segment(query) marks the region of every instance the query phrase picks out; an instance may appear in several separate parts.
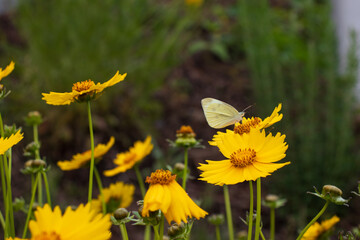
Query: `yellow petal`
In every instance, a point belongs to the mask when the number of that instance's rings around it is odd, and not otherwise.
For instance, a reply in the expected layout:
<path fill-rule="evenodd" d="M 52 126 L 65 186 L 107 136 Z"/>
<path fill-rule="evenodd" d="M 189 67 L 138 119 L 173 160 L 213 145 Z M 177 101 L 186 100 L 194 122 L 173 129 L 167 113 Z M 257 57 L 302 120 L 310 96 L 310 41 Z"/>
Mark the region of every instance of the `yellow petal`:
<path fill-rule="evenodd" d="M 13 134 L 8 138 L 0 138 L 0 154 L 4 154 L 7 150 L 16 144 L 23 139 L 23 133 L 20 133 L 20 129 L 19 131 L 14 134 Z"/>

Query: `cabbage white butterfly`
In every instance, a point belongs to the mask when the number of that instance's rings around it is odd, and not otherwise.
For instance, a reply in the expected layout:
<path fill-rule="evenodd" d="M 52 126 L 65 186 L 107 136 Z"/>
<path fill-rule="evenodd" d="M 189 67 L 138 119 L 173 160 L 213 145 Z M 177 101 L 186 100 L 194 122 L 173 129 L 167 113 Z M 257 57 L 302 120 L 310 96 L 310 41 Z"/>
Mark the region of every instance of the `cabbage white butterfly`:
<path fill-rule="evenodd" d="M 241 112 L 237 111 L 234 107 L 229 104 L 213 98 L 205 98 L 201 100 L 201 104 L 207 121 L 210 127 L 217 129 L 223 128 L 230 125 L 237 123 L 235 122 L 240 122 L 245 114 L 245 111 Z"/>

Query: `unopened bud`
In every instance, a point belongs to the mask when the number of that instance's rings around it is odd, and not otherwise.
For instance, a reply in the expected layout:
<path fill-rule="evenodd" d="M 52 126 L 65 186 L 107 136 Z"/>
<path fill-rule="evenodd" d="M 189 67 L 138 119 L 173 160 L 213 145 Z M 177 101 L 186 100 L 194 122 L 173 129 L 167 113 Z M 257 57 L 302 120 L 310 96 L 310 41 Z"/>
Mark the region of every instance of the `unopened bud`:
<path fill-rule="evenodd" d="M 35 167 L 41 167 L 39 166 L 43 167 L 46 167 L 46 162 L 40 159 L 35 159 L 34 161 L 33 159 L 32 166 Z"/>
<path fill-rule="evenodd" d="M 26 167 L 24 168 L 31 167 L 33 165 L 33 161 L 35 160 L 29 160 L 27 161 L 26 161 L 24 165 Z"/>
<path fill-rule="evenodd" d="M 335 186 L 331 185 L 324 185 L 322 190 L 322 194 L 329 194 L 331 196 L 337 197 L 342 195 L 342 190 Z"/>
<path fill-rule="evenodd" d="M 174 169 L 176 172 L 180 172 L 184 170 L 185 166 L 183 163 L 177 163 L 174 165 Z"/>
<path fill-rule="evenodd" d="M 214 214 L 212 215 L 207 218 L 208 222 L 214 225 L 220 225 L 224 223 L 224 216 L 221 214 Z"/>
<path fill-rule="evenodd" d="M 181 234 L 181 232 L 182 234 L 185 228 L 184 224 L 181 222 L 179 226 L 177 223 L 172 224 L 168 229 L 168 234 L 170 237 L 174 237 Z"/>
<path fill-rule="evenodd" d="M 113 214 L 114 218 L 117 220 L 121 220 L 127 217 L 129 213 L 127 210 L 128 209 L 122 208 L 118 208 Z"/>
<path fill-rule="evenodd" d="M 42 118 L 41 114 L 37 111 L 32 111 L 31 113 L 30 111 L 25 119 L 26 123 L 30 126 L 38 125 L 42 123 Z"/>

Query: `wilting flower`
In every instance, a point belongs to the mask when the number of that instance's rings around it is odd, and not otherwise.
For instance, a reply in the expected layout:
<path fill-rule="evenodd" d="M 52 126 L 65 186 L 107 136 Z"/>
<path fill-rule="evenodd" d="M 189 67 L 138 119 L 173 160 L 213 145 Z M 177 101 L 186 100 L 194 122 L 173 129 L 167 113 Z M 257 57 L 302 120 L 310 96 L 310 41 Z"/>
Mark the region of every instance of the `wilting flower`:
<path fill-rule="evenodd" d="M 112 86 L 125 79 L 126 73 L 121 75 L 118 71 L 111 79 L 104 83 L 99 83 L 95 84 L 92 80 L 88 80 L 74 83 L 71 92 L 59 93 L 58 92 L 42 93 L 43 97 L 42 99 L 46 101 L 47 104 L 54 105 L 68 105 L 75 101 L 87 101 L 92 99 L 96 97 L 106 88 Z"/>
<path fill-rule="evenodd" d="M 119 153 L 113 161 L 113 162 L 118 166 L 113 169 L 104 171 L 104 175 L 110 177 L 122 172 L 124 172 L 132 168 L 135 164 L 139 162 L 151 152 L 153 148 L 153 144 L 151 142 L 151 138 L 149 135 L 145 140 L 144 142 L 139 141 L 135 142 L 134 146 L 130 148 L 127 152 Z"/>
<path fill-rule="evenodd" d="M 278 133 L 274 136 L 271 133 L 266 136 L 265 131 L 254 129 L 248 134 L 240 135 L 230 131 L 220 135 L 216 140 L 216 145 L 224 156 L 229 159 L 217 161 L 206 160 L 207 164 L 200 164 L 199 168 L 202 172 L 200 175 L 200 179 L 209 183 L 222 186 L 223 184 L 230 185 L 245 181 L 254 180 L 260 177 L 266 177 L 276 170 L 290 163 L 291 162 L 280 163 L 276 163 L 285 157 L 288 146 L 285 141 L 285 136 Z"/>
<path fill-rule="evenodd" d="M 106 240 L 111 238 L 110 226 L 111 227 L 110 215 L 105 215 L 99 214 L 94 210 L 90 210 L 90 204 L 85 205 L 81 204 L 76 210 L 72 210 L 70 206 L 67 208 L 63 215 L 58 205 L 52 210 L 47 203 L 42 207 L 38 207 L 34 214 L 36 219 L 30 221 L 29 226 L 32 238 L 30 239 L 36 240 L 40 239 L 43 240 L 47 239 L 56 240 L 86 240 L 90 239 L 95 240 Z"/>
<path fill-rule="evenodd" d="M 71 160 L 62 161 L 58 161 L 57 164 L 63 171 L 68 171 L 78 169 L 84 166 L 91 161 L 91 150 L 89 150 L 82 153 L 79 153 L 73 156 Z M 94 159 L 99 160 L 100 160 L 103 155 L 106 154 L 113 145 L 115 141 L 114 137 L 111 137 L 109 141 L 106 145 L 104 144 L 98 144 L 94 149 Z"/>
<path fill-rule="evenodd" d="M 23 134 L 22 132 L 21 134 L 19 129 L 16 133 L 11 135 L 10 137 L 6 138 L 0 138 L 0 154 L 3 154 L 10 148 L 14 145 L 18 143 L 19 141 L 23 139 Z"/>
<path fill-rule="evenodd" d="M 13 71 L 15 64 L 12 60 L 9 65 L 3 70 L 4 69 L 0 68 L 0 81 L 5 77 L 7 76 Z"/>
<path fill-rule="evenodd" d="M 104 200 L 106 204 L 106 209 L 108 213 L 113 213 L 116 209 L 120 208 L 124 208 L 128 207 L 131 203 L 133 199 L 134 189 L 135 191 L 135 186 L 131 184 L 125 184 L 122 182 L 117 182 L 114 184 L 110 184 L 109 188 L 104 188 L 103 191 Z M 101 195 L 99 195 L 97 199 L 93 199 L 91 203 L 92 210 L 93 209 L 97 211 L 101 213 L 102 207 Z"/>
<path fill-rule="evenodd" d="M 262 119 L 258 117 L 254 117 L 248 118 L 243 117 L 241 123 L 237 122 L 234 127 L 234 133 L 242 135 L 243 134 L 249 133 L 251 129 L 258 129 L 260 130 L 271 126 L 275 123 L 280 121 L 282 119 L 283 115 L 284 114 L 278 114 L 282 107 L 282 106 L 281 102 L 274 110 L 271 115 L 263 120 Z M 213 136 L 213 141 L 208 142 L 211 145 L 216 146 L 216 140 L 222 135 L 227 133 L 222 132 L 218 132 L 217 134 Z"/>
<path fill-rule="evenodd" d="M 332 228 L 336 223 L 340 221 L 340 220 L 337 216 L 333 216 L 332 218 L 321 222 L 321 224 L 320 224 L 317 222 L 316 222 L 312 225 L 310 227 L 305 233 L 301 239 L 302 240 L 315 240 L 317 239 L 323 234 Z"/>
<path fill-rule="evenodd" d="M 197 219 L 201 218 L 207 215 L 208 213 L 197 206 L 179 184 L 175 181 L 176 175 L 172 175 L 169 170 L 164 170 L 160 169 L 152 173 L 150 177 L 147 177 L 146 182 L 150 184 L 150 186 L 144 198 L 142 214 L 143 217 L 148 217 L 150 212 L 156 211 L 160 209 L 165 216 L 169 224 L 173 221 L 180 225 L 181 221 L 187 223 L 187 218 L 195 217 Z"/>

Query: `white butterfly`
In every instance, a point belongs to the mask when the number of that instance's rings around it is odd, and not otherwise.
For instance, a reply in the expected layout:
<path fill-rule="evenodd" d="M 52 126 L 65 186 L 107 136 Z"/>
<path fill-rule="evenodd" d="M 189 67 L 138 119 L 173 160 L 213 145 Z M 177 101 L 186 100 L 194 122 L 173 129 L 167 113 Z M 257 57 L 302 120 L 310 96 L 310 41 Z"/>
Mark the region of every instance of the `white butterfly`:
<path fill-rule="evenodd" d="M 230 125 L 237 123 L 235 122 L 240 122 L 245 114 L 245 111 L 241 112 L 237 111 L 234 107 L 226 103 L 216 99 L 212 98 L 205 98 L 201 100 L 202 107 L 207 121 L 210 127 L 217 129 L 223 128 Z"/>

